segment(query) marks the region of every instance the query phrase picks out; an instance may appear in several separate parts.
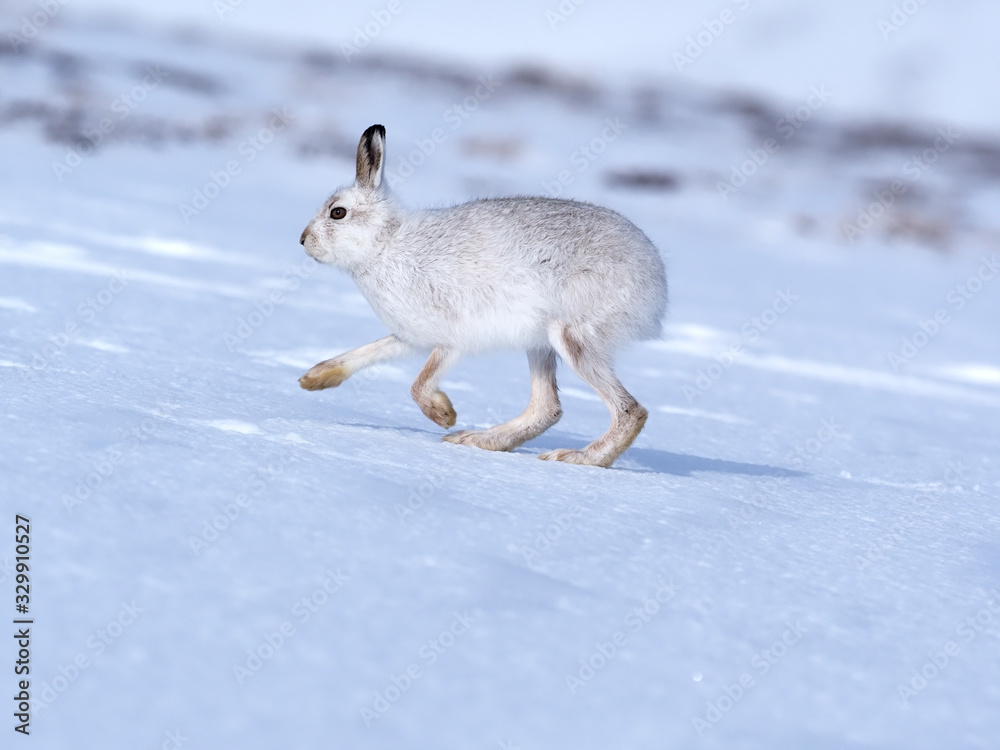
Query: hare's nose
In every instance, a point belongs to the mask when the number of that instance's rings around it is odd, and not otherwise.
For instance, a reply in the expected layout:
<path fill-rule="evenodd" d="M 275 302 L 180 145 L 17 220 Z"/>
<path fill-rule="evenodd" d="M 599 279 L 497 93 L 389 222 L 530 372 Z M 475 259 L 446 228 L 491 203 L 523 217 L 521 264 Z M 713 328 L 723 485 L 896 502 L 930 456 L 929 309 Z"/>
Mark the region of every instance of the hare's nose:
<path fill-rule="evenodd" d="M 309 231 L 307 226 L 307 228 L 302 231 L 300 238 L 300 244 L 304 246 L 306 239 L 307 236 Z"/>

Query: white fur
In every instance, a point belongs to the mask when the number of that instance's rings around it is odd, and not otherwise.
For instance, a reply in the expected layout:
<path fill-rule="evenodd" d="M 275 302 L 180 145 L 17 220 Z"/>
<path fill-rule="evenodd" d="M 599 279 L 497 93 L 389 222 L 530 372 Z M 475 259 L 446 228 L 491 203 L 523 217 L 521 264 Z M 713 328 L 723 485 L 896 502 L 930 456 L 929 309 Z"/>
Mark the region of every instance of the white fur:
<path fill-rule="evenodd" d="M 623 435 L 636 429 L 624 446 L 614 442 L 615 422 L 602 440 L 582 450 L 544 457 L 608 466 L 636 436 L 646 413 L 618 383 L 610 366 L 615 349 L 628 341 L 659 336 L 667 298 L 666 275 L 658 250 L 636 226 L 614 211 L 582 202 L 536 197 L 483 199 L 443 209 L 408 212 L 395 202 L 382 182 L 385 147 L 384 129 L 375 125 L 364 133 L 359 144 L 356 182 L 337 191 L 321 207 L 300 238 L 309 256 L 350 273 L 378 316 L 394 334 L 390 356 L 427 349 L 440 350 L 439 360 L 427 378 L 435 383 L 442 369 L 463 354 L 510 348 L 534 352 L 539 363 L 554 349 L 578 371 L 596 367 L 587 379 L 609 405 Z M 303 377 L 303 387 L 329 387 L 324 376 L 332 367 L 348 374 L 370 364 L 369 358 L 344 355 L 317 366 Z M 527 412 L 486 439 L 459 437 L 487 433 L 460 433 L 451 441 L 512 450 L 514 422 L 524 431 Z M 346 209 L 344 218 L 331 218 L 332 209 Z M 633 406 L 631 422 L 620 414 Z M 551 414 L 535 422 L 550 422 Z"/>

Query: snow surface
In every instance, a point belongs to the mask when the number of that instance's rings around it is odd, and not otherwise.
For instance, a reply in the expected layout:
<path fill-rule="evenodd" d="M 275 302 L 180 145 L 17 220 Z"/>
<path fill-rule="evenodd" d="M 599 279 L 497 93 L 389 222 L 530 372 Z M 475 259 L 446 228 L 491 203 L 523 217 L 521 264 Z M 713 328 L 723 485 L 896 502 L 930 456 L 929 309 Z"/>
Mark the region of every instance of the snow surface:
<path fill-rule="evenodd" d="M 853 244 L 842 229 L 939 136 L 919 120 L 887 129 L 820 110 L 784 141 L 777 121 L 808 94 L 778 104 L 662 82 L 622 85 L 491 63 L 455 68 L 431 57 L 403 59 L 373 51 L 354 60 L 202 34 L 97 22 L 80 13 L 58 18 L 17 55 L 0 55 L 0 387 L 4 396 L 0 456 L 3 611 L 13 612 L 13 514 L 32 517 L 32 747 L 663 748 L 993 748 L 1000 733 L 1000 528 L 1000 362 L 996 138 L 964 134 Z M 444 204 L 476 195 L 554 192 L 606 204 L 629 215 L 665 252 L 672 295 L 666 338 L 624 351 L 618 370 L 652 417 L 633 447 L 609 471 L 540 462 L 538 452 L 583 445 L 606 429 L 607 412 L 586 386 L 561 367 L 564 419 L 543 436 L 509 455 L 444 444 L 407 394 L 420 361 L 393 362 L 319 394 L 300 390 L 295 379 L 315 362 L 386 334 L 349 279 L 306 258 L 296 240 L 318 204 L 351 174 L 356 137 L 371 122 L 384 122 L 399 196 L 413 205 Z M 523 354 L 505 353 L 462 361 L 445 380 L 462 428 L 490 425 L 521 412 L 529 391 Z M 771 137 L 782 146 L 725 200 L 717 187 Z M 232 161 L 239 169 L 197 215 L 181 212 Z M 93 153 L 71 156 L 105 117 L 115 126 Z M 924 343 L 893 367 L 905 339 Z M 136 94 L 157 65 L 169 74 Z M 290 124 L 262 136 L 279 110 Z M 612 141 L 608 120 L 626 126 Z"/>

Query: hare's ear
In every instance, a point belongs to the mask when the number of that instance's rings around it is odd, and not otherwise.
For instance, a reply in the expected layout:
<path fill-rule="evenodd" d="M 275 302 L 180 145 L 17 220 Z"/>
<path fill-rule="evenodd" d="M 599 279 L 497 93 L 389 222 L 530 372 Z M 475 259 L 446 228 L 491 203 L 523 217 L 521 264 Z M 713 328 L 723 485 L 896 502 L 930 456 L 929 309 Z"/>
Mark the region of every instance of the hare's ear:
<path fill-rule="evenodd" d="M 385 145 L 385 128 L 379 123 L 368 128 L 363 134 L 358 145 L 357 158 L 357 170 L 356 183 L 361 187 L 374 190 L 380 186 L 382 180 Z"/>

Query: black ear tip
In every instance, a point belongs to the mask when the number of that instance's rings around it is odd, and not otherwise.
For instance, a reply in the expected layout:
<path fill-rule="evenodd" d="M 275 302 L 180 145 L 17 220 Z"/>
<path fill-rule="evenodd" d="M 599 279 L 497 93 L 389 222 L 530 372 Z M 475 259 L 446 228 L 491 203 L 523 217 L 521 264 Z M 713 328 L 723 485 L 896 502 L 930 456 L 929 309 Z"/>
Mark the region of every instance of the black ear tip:
<path fill-rule="evenodd" d="M 376 135 L 376 134 L 384 140 L 386 133 L 384 126 L 380 124 L 375 124 L 366 129 L 364 136 L 368 141 Z"/>

